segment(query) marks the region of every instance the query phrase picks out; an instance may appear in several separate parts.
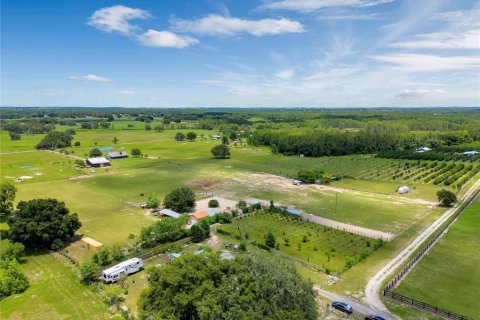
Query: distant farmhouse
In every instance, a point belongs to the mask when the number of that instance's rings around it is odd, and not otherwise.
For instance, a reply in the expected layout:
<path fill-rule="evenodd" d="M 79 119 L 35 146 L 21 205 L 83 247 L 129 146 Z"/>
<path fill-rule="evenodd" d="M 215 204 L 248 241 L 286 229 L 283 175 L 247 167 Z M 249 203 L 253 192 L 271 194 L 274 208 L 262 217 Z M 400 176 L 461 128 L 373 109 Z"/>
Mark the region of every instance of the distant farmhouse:
<path fill-rule="evenodd" d="M 480 152 L 476 151 L 467 151 L 462 153 L 465 155 L 470 156 L 474 156 L 480 154 Z"/>
<path fill-rule="evenodd" d="M 96 158 L 90 158 L 86 160 L 87 165 L 91 166 L 92 167 L 103 167 L 110 166 L 111 164 L 109 160 L 108 160 L 104 157 L 100 157 Z"/>
<path fill-rule="evenodd" d="M 418 153 L 422 153 L 430 151 L 432 151 L 432 149 L 428 147 L 419 147 L 421 148 L 417 148 L 415 152 Z"/>
<path fill-rule="evenodd" d="M 123 151 L 118 151 L 120 152 L 113 152 L 107 153 L 106 157 L 110 159 L 115 159 L 128 158 L 128 154 L 127 153 Z"/>

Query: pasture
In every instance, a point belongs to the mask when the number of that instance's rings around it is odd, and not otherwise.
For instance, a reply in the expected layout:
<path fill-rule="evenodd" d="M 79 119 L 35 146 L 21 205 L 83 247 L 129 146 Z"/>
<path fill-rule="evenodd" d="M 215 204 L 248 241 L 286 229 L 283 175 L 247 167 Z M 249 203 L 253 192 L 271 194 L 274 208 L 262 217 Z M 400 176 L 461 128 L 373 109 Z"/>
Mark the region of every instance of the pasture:
<path fill-rule="evenodd" d="M 324 227 L 297 219 L 287 215 L 271 213 L 256 212 L 236 220 L 231 224 L 222 225 L 215 227 L 219 230 L 230 233 L 232 236 L 236 236 L 265 245 L 265 239 L 268 232 L 272 232 L 276 239 L 277 249 L 289 255 L 293 256 L 315 265 L 317 269 L 326 270 L 333 272 L 341 272 L 345 268 L 346 260 L 350 257 L 355 257 L 363 251 L 368 255 L 373 250 L 374 240 L 330 228 Z"/>
<path fill-rule="evenodd" d="M 7 320 L 36 319 L 71 319 L 86 320 L 95 319 L 102 320 L 108 318 L 108 308 L 101 300 L 100 295 L 80 284 L 79 279 L 74 268 L 65 258 L 58 254 L 40 254 L 28 257 L 22 267 L 30 282 L 30 287 L 25 293 L 8 297 L 0 302 L 0 318 Z"/>
<path fill-rule="evenodd" d="M 478 302 L 480 283 L 480 257 L 478 253 L 480 242 L 478 235 L 480 231 L 480 199 L 478 199 L 464 212 L 447 233 L 419 263 L 394 291 L 396 292 L 469 317 L 476 318 L 480 313 L 480 306 Z"/>

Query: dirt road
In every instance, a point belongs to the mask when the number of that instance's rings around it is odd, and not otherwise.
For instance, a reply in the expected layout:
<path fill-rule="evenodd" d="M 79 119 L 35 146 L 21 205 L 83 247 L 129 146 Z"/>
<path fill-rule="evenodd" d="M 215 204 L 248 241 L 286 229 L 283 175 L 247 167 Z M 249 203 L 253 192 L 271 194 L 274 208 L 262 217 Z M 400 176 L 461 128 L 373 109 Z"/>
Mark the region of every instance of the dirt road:
<path fill-rule="evenodd" d="M 300 216 L 302 219 L 317 224 L 333 228 L 355 234 L 375 239 L 381 239 L 385 241 L 389 241 L 393 239 L 396 235 L 389 233 L 380 231 L 366 228 L 337 221 L 325 218 L 311 214 L 302 213 Z"/>
<path fill-rule="evenodd" d="M 457 204 L 457 205 L 448 210 L 439 218 L 421 233 L 404 249 L 394 258 L 390 261 L 371 278 L 367 284 L 365 291 L 365 302 L 369 305 L 381 311 L 388 311 L 381 300 L 380 293 L 382 289 L 381 286 L 384 281 L 398 268 L 407 260 L 412 253 L 416 250 L 444 223 L 453 215 L 458 207 L 472 196 L 480 186 L 480 180 L 478 180 L 464 195 Z"/>

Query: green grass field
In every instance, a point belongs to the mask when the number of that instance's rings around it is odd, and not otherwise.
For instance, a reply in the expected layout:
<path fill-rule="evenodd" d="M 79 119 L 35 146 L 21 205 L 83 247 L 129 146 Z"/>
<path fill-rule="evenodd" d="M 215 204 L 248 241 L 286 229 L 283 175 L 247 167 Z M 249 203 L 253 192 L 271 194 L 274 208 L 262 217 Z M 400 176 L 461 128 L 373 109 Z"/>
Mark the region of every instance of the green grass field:
<path fill-rule="evenodd" d="M 479 302 L 480 292 L 480 258 L 479 254 L 480 240 L 478 236 L 480 232 L 480 199 L 477 199 L 460 217 L 454 224 L 448 232 L 422 260 L 401 283 L 395 292 L 402 294 L 475 319 L 480 315 L 480 306 Z"/>
<path fill-rule="evenodd" d="M 91 291 L 86 287 L 80 284 L 76 271 L 67 260 L 58 254 L 41 254 L 28 257 L 27 262 L 21 265 L 30 281 L 30 287 L 25 293 L 8 297 L 0 302 L 0 318 L 5 320 L 40 319 L 78 319 L 86 320 L 95 319 L 102 320 L 108 318 L 108 308 L 101 300 L 99 295 Z"/>
<path fill-rule="evenodd" d="M 248 233 L 248 240 L 263 244 L 265 244 L 265 238 L 268 232 L 273 232 L 280 251 L 314 264 L 320 269 L 324 270 L 328 269 L 333 272 L 340 271 L 344 268 L 347 256 L 354 256 L 365 248 L 370 251 L 374 240 L 325 227 L 299 220 L 287 216 L 257 212 L 235 221 L 231 224 L 222 225 L 217 227 L 217 229 L 229 232 L 234 236 L 246 237 Z M 286 241 L 287 238 L 289 242 L 287 246 Z M 304 241 L 305 236 L 308 240 Z"/>

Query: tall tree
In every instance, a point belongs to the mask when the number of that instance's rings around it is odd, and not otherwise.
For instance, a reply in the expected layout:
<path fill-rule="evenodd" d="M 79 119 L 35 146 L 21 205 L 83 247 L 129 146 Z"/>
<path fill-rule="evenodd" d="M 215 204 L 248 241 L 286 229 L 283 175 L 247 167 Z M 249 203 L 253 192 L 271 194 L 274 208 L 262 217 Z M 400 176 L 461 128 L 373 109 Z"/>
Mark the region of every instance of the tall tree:
<path fill-rule="evenodd" d="M 442 206 L 450 206 L 457 201 L 457 197 L 456 196 L 453 192 L 448 190 L 443 189 L 437 192 L 437 197 Z"/>
<path fill-rule="evenodd" d="M 8 218 L 8 224 L 10 228 L 10 239 L 15 242 L 21 242 L 28 248 L 50 248 L 56 239 L 63 241 L 71 238 L 80 227 L 81 224 L 76 213 L 70 214 L 64 203 L 54 199 L 35 199 L 28 201 L 22 201 L 18 204 L 17 209 L 13 215 Z"/>
<path fill-rule="evenodd" d="M 211 149 L 211 152 L 214 157 L 218 159 L 224 159 L 230 157 L 230 151 L 228 147 L 226 145 L 222 144 L 216 146 Z"/>
<path fill-rule="evenodd" d="M 195 207 L 195 193 L 190 187 L 184 186 L 173 190 L 164 198 L 164 206 L 175 211 L 180 212 L 188 212 Z"/>
<path fill-rule="evenodd" d="M 194 132 L 188 132 L 187 134 L 187 138 L 189 141 L 193 141 L 197 138 L 197 134 Z"/>

